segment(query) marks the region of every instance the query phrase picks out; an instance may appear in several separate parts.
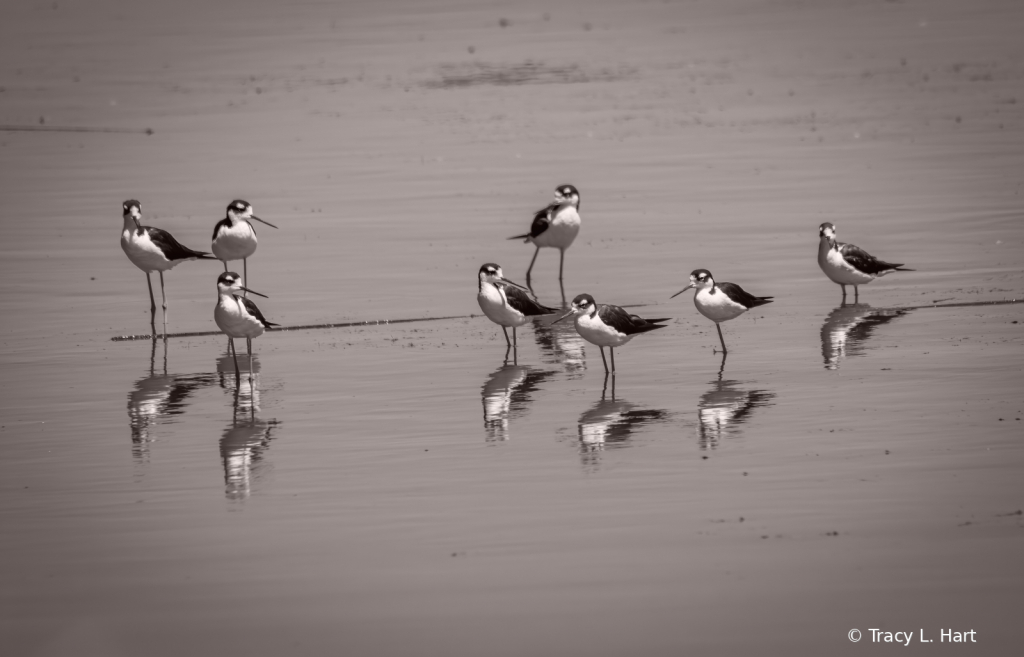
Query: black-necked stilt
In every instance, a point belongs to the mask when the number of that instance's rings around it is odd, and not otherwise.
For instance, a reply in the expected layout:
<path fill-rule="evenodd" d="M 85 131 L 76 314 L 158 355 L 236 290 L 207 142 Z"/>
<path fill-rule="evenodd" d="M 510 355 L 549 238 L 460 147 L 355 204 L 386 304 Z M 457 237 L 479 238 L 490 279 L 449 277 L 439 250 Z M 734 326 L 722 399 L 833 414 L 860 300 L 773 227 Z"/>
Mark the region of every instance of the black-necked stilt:
<path fill-rule="evenodd" d="M 247 351 L 250 357 L 250 378 L 252 377 L 251 340 L 263 334 L 265 330 L 278 325 L 267 320 L 254 302 L 243 296 L 235 295 L 236 291 L 248 292 L 265 298 L 267 296 L 243 287 L 241 278 L 236 272 L 224 272 L 217 279 L 218 301 L 213 315 L 219 328 L 229 336 L 229 346 L 235 363 L 236 381 L 240 379 L 240 372 L 237 362 L 237 354 L 233 343 L 234 338 L 247 338 Z"/>
<path fill-rule="evenodd" d="M 541 247 L 559 248 L 560 252 L 559 281 L 563 280 L 564 252 L 572 244 L 580 229 L 581 221 L 579 213 L 580 197 L 578 190 L 573 185 L 561 185 L 555 189 L 554 202 L 535 213 L 534 219 L 529 233 L 514 236 L 507 239 L 522 239 L 526 242 L 532 243 L 537 247 L 526 274 L 527 285 L 530 285 L 532 268 Z"/>
<path fill-rule="evenodd" d="M 836 228 L 831 222 L 824 222 L 819 227 L 819 235 L 818 264 L 829 279 L 841 286 L 844 302 L 846 298 L 846 285 L 853 285 L 855 290 L 855 303 L 858 299 L 858 286 L 895 271 L 915 271 L 904 267 L 903 264 L 894 264 L 879 260 L 862 249 L 852 244 L 839 243 L 836 239 Z"/>
<path fill-rule="evenodd" d="M 691 273 L 689 285 L 672 296 L 671 299 L 692 288 L 697 288 L 694 298 L 695 305 L 701 314 L 715 322 L 720 339 L 723 353 L 728 353 L 720 327 L 720 323 L 737 317 L 752 308 L 772 302 L 773 297 L 757 297 L 748 293 L 736 284 L 725 282 L 716 284 L 710 272 L 705 269 L 697 269 Z"/>
<path fill-rule="evenodd" d="M 155 335 L 155 301 L 151 285 L 150 272 L 159 271 L 162 297 L 164 338 L 167 334 L 167 305 L 164 287 L 163 272 L 169 270 L 178 264 L 187 260 L 200 259 L 215 259 L 207 253 L 193 250 L 182 245 L 169 233 L 161 229 L 141 225 L 141 203 L 134 199 L 123 202 L 123 216 L 124 222 L 121 237 L 121 247 L 133 264 L 146 273 L 151 303 L 151 326 Z"/>
<path fill-rule="evenodd" d="M 215 226 L 212 239 L 212 251 L 215 256 L 224 263 L 224 270 L 228 270 L 228 261 L 242 259 L 244 280 L 248 281 L 247 272 L 247 258 L 253 255 L 257 247 L 257 240 L 255 230 L 250 220 L 258 221 L 276 229 L 277 226 L 253 215 L 253 208 L 251 204 L 243 200 L 234 200 L 227 206 L 225 218 L 219 221 Z"/>
<path fill-rule="evenodd" d="M 665 327 L 659 323 L 667 321 L 672 318 L 645 319 L 630 314 L 620 307 L 612 305 L 597 305 L 590 294 L 581 294 L 574 298 L 569 311 L 557 319 L 555 324 L 575 314 L 575 326 L 578 333 L 587 341 L 599 346 L 606 373 L 615 373 L 614 348 L 624 345 L 637 335 Z M 610 371 L 604 355 L 604 347 L 610 347 L 612 366 Z"/>
<path fill-rule="evenodd" d="M 527 289 L 504 278 L 501 268 L 494 263 L 487 263 L 481 266 L 478 275 L 478 302 L 485 315 L 493 322 L 501 326 L 509 347 L 516 347 L 516 327 L 526 324 L 529 317 L 556 313 L 557 309 L 543 306 L 530 295 Z M 513 340 L 509 341 L 506 327 L 513 327 Z"/>

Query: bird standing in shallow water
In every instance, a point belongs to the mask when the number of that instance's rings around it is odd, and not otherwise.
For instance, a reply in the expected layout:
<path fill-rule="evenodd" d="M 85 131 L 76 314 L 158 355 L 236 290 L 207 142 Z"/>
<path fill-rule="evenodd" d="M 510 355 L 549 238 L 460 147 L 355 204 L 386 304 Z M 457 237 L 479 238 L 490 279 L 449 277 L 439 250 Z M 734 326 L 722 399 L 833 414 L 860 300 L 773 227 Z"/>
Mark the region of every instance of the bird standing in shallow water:
<path fill-rule="evenodd" d="M 579 214 L 580 198 L 578 190 L 573 185 L 561 185 L 555 191 L 554 202 L 536 213 L 529 233 L 514 236 L 507 239 L 522 239 L 533 244 L 537 247 L 526 274 L 527 287 L 531 285 L 531 272 L 541 247 L 551 247 L 560 249 L 559 283 L 563 281 L 564 252 L 572 244 L 580 229 L 581 219 Z"/>
<path fill-rule="evenodd" d="M 139 201 L 132 199 L 123 202 L 123 228 L 120 241 L 122 248 L 132 263 L 145 272 L 151 301 L 151 325 L 154 335 L 156 334 L 155 319 L 156 306 L 151 283 L 150 272 L 159 271 L 162 297 L 163 321 L 163 332 L 165 340 L 167 335 L 167 305 L 164 286 L 163 272 L 171 269 L 178 264 L 187 260 L 200 259 L 215 259 L 206 252 L 196 251 L 181 245 L 170 233 L 158 228 L 141 225 L 141 205 Z"/>
<path fill-rule="evenodd" d="M 238 367 L 236 350 L 233 343 L 234 338 L 247 338 L 247 351 L 250 358 L 250 379 L 252 375 L 252 355 L 251 340 L 263 334 L 265 330 L 278 325 L 267 320 L 254 302 L 243 296 L 235 295 L 236 291 L 248 292 L 266 298 L 265 295 L 243 287 L 241 278 L 236 272 L 224 272 L 217 279 L 218 299 L 214 314 L 214 319 L 220 329 L 229 336 L 229 347 L 234 359 L 236 377 L 236 381 L 240 379 L 240 371 Z"/>
<path fill-rule="evenodd" d="M 501 268 L 493 263 L 487 263 L 481 266 L 478 275 L 478 291 L 477 300 L 484 314 L 493 322 L 502 327 L 509 348 L 516 347 L 516 327 L 521 326 L 529 321 L 529 317 L 556 313 L 557 309 L 547 307 L 542 305 L 533 298 L 525 288 L 504 278 Z M 506 327 L 513 327 L 513 338 L 510 342 Z"/>
<path fill-rule="evenodd" d="M 228 268 L 227 261 L 242 259 L 244 278 L 247 282 L 247 258 L 253 255 L 257 247 L 257 240 L 255 230 L 250 220 L 258 221 L 276 229 L 275 225 L 253 215 L 253 206 L 244 200 L 234 200 L 227 206 L 225 218 L 219 221 L 215 226 L 212 239 L 212 251 L 216 258 L 223 261 L 225 272 Z"/>
<path fill-rule="evenodd" d="M 819 227 L 818 264 L 829 279 L 841 286 L 844 303 L 846 298 L 846 285 L 853 285 L 855 290 L 855 304 L 859 297 L 858 285 L 870 283 L 874 279 L 895 271 L 915 271 L 912 269 L 904 268 L 902 264 L 895 264 L 881 261 L 855 245 L 842 243 L 836 241 L 836 228 L 831 222 L 824 222 Z"/>
<path fill-rule="evenodd" d="M 752 308 L 772 302 L 773 297 L 756 297 L 746 292 L 738 285 L 727 282 L 716 284 L 710 272 L 705 269 L 697 269 L 691 273 L 689 285 L 672 296 L 671 299 L 691 288 L 697 288 L 694 298 L 695 305 L 701 314 L 715 322 L 720 339 L 723 354 L 728 354 L 719 324 L 737 317 Z"/>
<path fill-rule="evenodd" d="M 615 374 L 614 348 L 624 345 L 636 335 L 665 327 L 659 323 L 667 321 L 672 318 L 645 319 L 630 314 L 620 307 L 612 305 L 598 305 L 590 294 L 581 294 L 574 298 L 570 310 L 552 323 L 559 322 L 574 314 L 576 331 L 587 341 L 599 346 L 606 373 Z M 604 355 L 604 347 L 610 347 L 612 366 L 610 370 Z"/>

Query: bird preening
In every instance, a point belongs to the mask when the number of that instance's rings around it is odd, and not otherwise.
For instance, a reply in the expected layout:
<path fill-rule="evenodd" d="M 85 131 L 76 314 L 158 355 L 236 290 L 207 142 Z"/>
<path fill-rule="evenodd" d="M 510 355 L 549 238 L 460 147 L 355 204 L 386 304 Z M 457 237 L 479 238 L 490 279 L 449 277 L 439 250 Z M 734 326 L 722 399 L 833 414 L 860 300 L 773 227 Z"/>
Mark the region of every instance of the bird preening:
<path fill-rule="evenodd" d="M 560 252 L 559 281 L 561 286 L 563 278 L 565 250 L 572 244 L 580 230 L 581 221 L 579 213 L 580 197 L 578 190 L 572 185 L 567 184 L 556 187 L 553 203 L 536 212 L 529 233 L 513 236 L 507 239 L 521 239 L 536 246 L 536 250 L 526 273 L 526 283 L 530 288 L 532 271 L 541 247 L 557 248 Z"/>

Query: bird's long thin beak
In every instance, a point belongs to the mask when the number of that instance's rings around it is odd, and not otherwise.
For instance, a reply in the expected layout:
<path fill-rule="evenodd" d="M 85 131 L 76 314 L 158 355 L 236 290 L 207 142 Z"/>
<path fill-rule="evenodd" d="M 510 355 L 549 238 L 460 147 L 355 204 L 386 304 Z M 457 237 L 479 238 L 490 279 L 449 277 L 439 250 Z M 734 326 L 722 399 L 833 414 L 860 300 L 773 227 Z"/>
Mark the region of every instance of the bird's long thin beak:
<path fill-rule="evenodd" d="M 575 314 L 576 310 L 571 308 L 569 311 L 551 323 L 553 324 L 558 323 L 567 318 Z"/>
<path fill-rule="evenodd" d="M 269 298 L 268 296 L 252 290 L 247 288 L 243 286 L 240 286 L 239 290 L 240 289 L 246 292 L 265 298 Z"/>
<path fill-rule="evenodd" d="M 276 229 L 278 228 L 277 226 L 256 216 L 250 216 L 250 218 L 265 224 Z"/>
<path fill-rule="evenodd" d="M 530 291 L 529 289 L 519 284 L 513 282 L 509 280 L 502 277 L 497 279 L 501 283 L 526 291 Z"/>
<path fill-rule="evenodd" d="M 686 291 L 690 289 L 695 287 L 694 283 L 691 282 L 689 285 L 673 295 L 669 298 L 673 298 Z"/>

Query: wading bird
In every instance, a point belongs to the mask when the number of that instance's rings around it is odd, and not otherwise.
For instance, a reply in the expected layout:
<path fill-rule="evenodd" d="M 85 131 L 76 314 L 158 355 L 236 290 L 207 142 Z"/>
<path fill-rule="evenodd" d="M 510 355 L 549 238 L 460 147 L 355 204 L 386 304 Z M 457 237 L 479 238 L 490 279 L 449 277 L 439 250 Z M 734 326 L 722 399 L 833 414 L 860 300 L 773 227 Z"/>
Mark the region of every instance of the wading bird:
<path fill-rule="evenodd" d="M 123 217 L 124 221 L 120 245 L 132 263 L 145 272 L 151 301 L 151 327 L 155 335 L 155 304 L 150 275 L 154 271 L 159 271 L 162 297 L 163 319 L 163 333 L 166 340 L 167 334 L 167 305 L 164 286 L 163 272 L 169 270 L 178 264 L 187 260 L 202 259 L 215 259 L 206 252 L 196 251 L 181 245 L 170 233 L 158 228 L 141 225 L 141 205 L 139 201 L 132 199 L 123 202 Z"/>
<path fill-rule="evenodd" d="M 819 227 L 818 264 L 827 277 L 842 288 L 843 302 L 846 298 L 846 285 L 853 285 L 855 292 L 855 304 L 858 299 L 858 286 L 869 283 L 875 279 L 895 271 L 915 271 L 904 267 L 903 264 L 895 264 L 881 261 L 860 248 L 852 244 L 841 243 L 836 240 L 836 228 L 831 222 L 824 222 Z"/>
<path fill-rule="evenodd" d="M 243 296 L 235 295 L 236 291 L 248 292 L 265 298 L 267 296 L 243 287 L 241 278 L 236 272 L 224 272 L 217 279 L 218 299 L 214 314 L 214 319 L 220 329 L 229 336 L 229 347 L 234 360 L 236 376 L 236 381 L 240 379 L 240 372 L 237 361 L 237 354 L 233 343 L 234 338 L 247 338 L 247 352 L 250 357 L 250 379 L 252 375 L 252 353 L 251 340 L 263 334 L 265 330 L 278 325 L 267 320 L 254 302 Z"/>
<path fill-rule="evenodd" d="M 561 185 L 555 189 L 554 202 L 536 213 L 529 233 L 514 236 L 507 239 L 522 239 L 526 242 L 533 243 L 536 247 L 535 253 L 526 274 L 527 286 L 531 284 L 531 272 L 541 247 L 559 248 L 560 252 L 559 281 L 563 281 L 564 252 L 572 244 L 580 229 L 581 219 L 579 214 L 580 198 L 578 190 L 573 185 Z"/>
<path fill-rule="evenodd" d="M 590 294 L 580 294 L 574 298 L 569 311 L 557 319 L 554 324 L 574 315 L 576 331 L 587 341 L 599 346 L 606 373 L 615 374 L 614 348 L 624 345 L 637 335 L 665 327 L 659 323 L 667 321 L 672 318 L 645 319 L 630 314 L 620 307 L 612 305 L 597 305 Z M 610 348 L 612 366 L 610 370 L 604 355 L 604 347 Z"/>
<path fill-rule="evenodd" d="M 516 347 L 516 327 L 521 326 L 529 321 L 529 317 L 556 313 L 557 309 L 546 307 L 537 302 L 525 288 L 504 278 L 501 267 L 493 263 L 487 263 L 481 266 L 478 275 L 478 291 L 477 300 L 484 314 L 493 322 L 502 326 L 508 347 Z M 513 327 L 513 338 L 510 342 L 506 327 Z"/>
<path fill-rule="evenodd" d="M 247 258 L 254 254 L 257 247 L 257 240 L 255 230 L 250 220 L 255 220 L 277 229 L 275 225 L 253 215 L 253 206 L 244 200 L 234 200 L 227 206 L 225 218 L 219 221 L 215 226 L 212 239 L 212 251 L 215 256 L 224 263 L 224 270 L 228 270 L 228 261 L 242 259 L 244 280 L 248 281 L 247 272 Z"/>
<path fill-rule="evenodd" d="M 705 269 L 697 269 L 691 273 L 689 285 L 672 296 L 671 299 L 692 288 L 697 288 L 694 298 L 695 305 L 701 314 L 715 322 L 720 339 L 723 353 L 728 353 L 720 327 L 720 323 L 737 317 L 752 308 L 771 303 L 774 297 L 757 297 L 748 293 L 736 284 L 725 282 L 716 284 L 710 272 Z"/>

